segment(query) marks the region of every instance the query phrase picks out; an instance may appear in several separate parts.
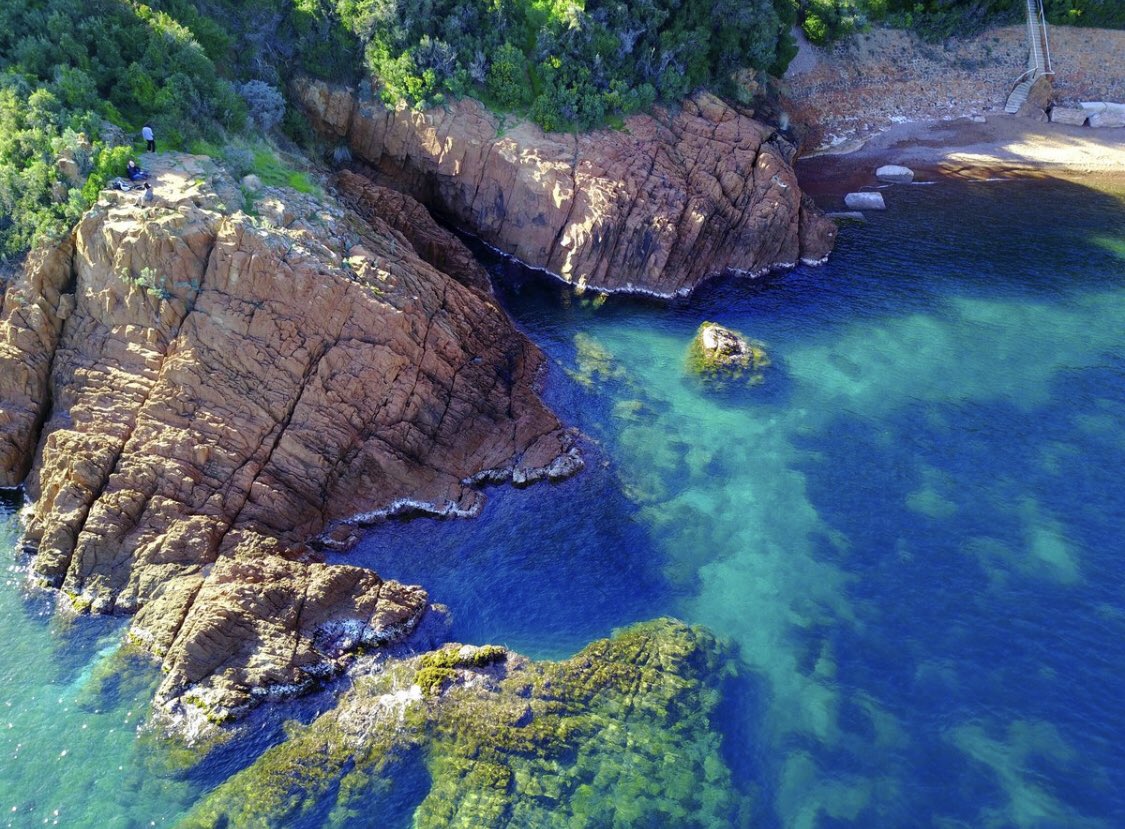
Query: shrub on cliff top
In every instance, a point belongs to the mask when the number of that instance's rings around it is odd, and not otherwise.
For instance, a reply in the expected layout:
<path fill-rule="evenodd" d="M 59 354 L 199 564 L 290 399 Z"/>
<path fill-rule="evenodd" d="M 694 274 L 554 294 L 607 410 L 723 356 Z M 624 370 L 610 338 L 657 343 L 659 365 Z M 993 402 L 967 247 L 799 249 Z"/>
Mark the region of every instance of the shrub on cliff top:
<path fill-rule="evenodd" d="M 868 20 L 884 22 L 892 26 L 916 31 L 923 39 L 935 41 L 954 36 L 970 35 L 991 24 L 1020 22 L 1027 8 L 1021 0 L 799 0 L 799 14 L 805 34 L 814 43 L 828 43 L 865 26 Z M 1048 21 L 1053 24 L 1105 27 L 1125 27 L 1125 4 L 1119 0 L 1045 0 L 1044 7 Z"/>
<path fill-rule="evenodd" d="M 186 132 L 217 138 L 244 125 L 246 110 L 242 101 L 189 29 L 165 12 L 146 5 L 116 0 L 30 0 L 0 4 L 0 217 L 0 258 L 13 258 L 40 238 L 60 233 L 73 223 L 108 179 L 121 174 L 129 148 L 112 152 L 102 135 L 108 121 L 135 135 L 143 123 L 152 123 L 164 148 Z M 83 187 L 74 177 L 71 164 L 57 165 L 67 134 L 89 136 L 90 145 L 82 151 L 95 161 L 93 174 Z M 197 21 L 201 31 L 215 33 Z M 222 45 L 212 36 L 212 49 Z"/>
<path fill-rule="evenodd" d="M 734 72 L 748 68 L 779 71 L 778 55 L 791 55 L 788 32 L 793 8 L 784 0 L 680 0 L 525 0 L 335 0 L 341 21 L 364 42 L 367 68 L 381 81 L 385 98 L 425 107 L 444 94 L 475 94 L 504 109 L 525 110 L 545 129 L 595 126 L 607 118 L 642 110 L 657 100 L 672 102 L 698 86 L 725 86 Z"/>

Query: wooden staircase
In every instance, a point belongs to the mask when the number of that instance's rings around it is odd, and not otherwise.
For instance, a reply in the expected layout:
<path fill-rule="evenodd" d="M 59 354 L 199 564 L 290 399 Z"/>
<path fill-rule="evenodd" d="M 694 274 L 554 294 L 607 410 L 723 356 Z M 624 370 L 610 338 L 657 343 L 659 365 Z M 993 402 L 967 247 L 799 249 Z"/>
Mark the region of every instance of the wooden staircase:
<path fill-rule="evenodd" d="M 1006 102 L 1005 111 L 1012 114 L 1016 113 L 1027 99 L 1031 88 L 1039 77 L 1054 74 L 1051 65 L 1046 23 L 1042 4 L 1042 0 L 1026 0 L 1029 50 L 1028 68 L 1017 81 Z"/>

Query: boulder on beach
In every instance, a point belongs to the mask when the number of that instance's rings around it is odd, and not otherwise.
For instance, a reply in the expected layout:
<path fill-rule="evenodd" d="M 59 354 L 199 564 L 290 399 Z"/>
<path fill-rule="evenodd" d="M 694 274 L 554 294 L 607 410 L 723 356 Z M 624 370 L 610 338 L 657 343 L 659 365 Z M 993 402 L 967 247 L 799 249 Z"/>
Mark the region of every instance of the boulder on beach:
<path fill-rule="evenodd" d="M 1081 106 L 1088 116 L 1090 126 L 1096 128 L 1125 127 L 1125 104 L 1104 102 L 1082 102 Z"/>
<path fill-rule="evenodd" d="M 1088 117 L 1087 111 L 1082 108 L 1078 108 L 1060 107 L 1056 106 L 1050 111 L 1050 122 L 1079 126 L 1085 125 Z"/>
<path fill-rule="evenodd" d="M 895 183 L 909 183 L 913 181 L 914 177 L 914 173 L 910 168 L 899 165 L 883 165 L 876 170 L 876 177 L 880 182 Z"/>
<path fill-rule="evenodd" d="M 886 206 L 882 194 L 875 191 L 866 191 L 849 193 L 845 197 L 845 205 L 852 210 L 885 210 Z"/>

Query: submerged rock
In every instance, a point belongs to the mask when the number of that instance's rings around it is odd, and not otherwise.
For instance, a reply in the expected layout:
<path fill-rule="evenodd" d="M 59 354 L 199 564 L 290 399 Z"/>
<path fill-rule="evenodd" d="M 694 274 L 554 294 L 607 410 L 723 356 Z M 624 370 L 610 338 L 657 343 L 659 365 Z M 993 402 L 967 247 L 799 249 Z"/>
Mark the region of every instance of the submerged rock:
<path fill-rule="evenodd" d="M 165 153 L 149 162 L 159 206 L 145 207 L 109 190 L 58 246 L 33 253 L 19 277 L 5 284 L 0 314 L 0 485 L 24 484 L 33 502 L 25 537 L 36 549 L 31 571 L 40 581 L 61 588 L 80 611 L 135 614 L 131 636 L 164 661 L 156 708 L 184 729 L 229 717 L 262 699 L 301 691 L 339 669 L 353 650 L 398 641 L 410 632 L 427 608 L 426 592 L 385 580 L 362 568 L 321 564 L 305 542 L 328 529 L 410 509 L 445 515 L 472 515 L 479 509 L 483 482 L 565 476 L 580 464 L 569 435 L 534 392 L 542 355 L 513 325 L 466 262 L 458 280 L 430 264 L 374 208 L 364 220 L 331 201 L 273 188 L 263 189 L 257 217 L 239 211 L 244 191 L 206 158 Z"/>
<path fill-rule="evenodd" d="M 885 202 L 882 193 L 875 191 L 863 191 L 845 194 L 845 204 L 847 208 L 854 210 L 886 210 Z"/>
<path fill-rule="evenodd" d="M 288 739 L 211 793 L 181 824 L 184 829 L 229 826 L 284 826 L 311 814 L 326 815 L 329 825 L 349 825 L 349 819 L 376 826 L 387 809 L 402 809 L 392 793 L 408 779 L 421 789 L 412 803 L 414 827 L 433 827 L 634 825 L 639 826 L 740 826 L 748 817 L 748 801 L 735 789 L 712 722 L 731 663 L 709 632 L 664 618 L 630 628 L 611 639 L 594 642 L 568 661 L 536 663 L 497 647 L 453 646 L 387 667 L 381 673 L 358 679 L 335 708 L 308 725 L 291 727 Z"/>
<path fill-rule="evenodd" d="M 741 334 L 711 322 L 704 322 L 700 326 L 692 342 L 689 353 L 689 365 L 692 371 L 711 379 L 744 379 L 754 385 L 764 380 L 764 371 L 771 363 L 762 344 L 745 338 Z"/>
<path fill-rule="evenodd" d="M 826 216 L 839 224 L 854 223 L 866 223 L 866 216 L 861 211 L 836 211 L 825 213 Z"/>
<path fill-rule="evenodd" d="M 883 165 L 876 170 L 876 178 L 880 181 L 890 183 L 909 183 L 913 181 L 914 177 L 914 173 L 910 168 L 899 165 Z"/>
<path fill-rule="evenodd" d="M 710 94 L 699 93 L 684 100 L 681 107 L 630 117 L 624 130 L 603 129 L 580 135 L 545 133 L 529 122 L 505 123 L 478 102 L 467 98 L 422 113 L 407 107 L 391 108 L 346 88 L 300 78 L 292 88 L 320 133 L 346 142 L 353 157 L 371 165 L 374 173 L 485 241 L 535 267 L 547 269 L 574 285 L 609 292 L 644 292 L 664 296 L 688 293 L 706 278 L 728 270 L 755 275 L 773 267 L 823 261 L 834 244 L 836 229 L 801 192 L 791 165 L 797 150 L 773 128 L 752 119 Z"/>

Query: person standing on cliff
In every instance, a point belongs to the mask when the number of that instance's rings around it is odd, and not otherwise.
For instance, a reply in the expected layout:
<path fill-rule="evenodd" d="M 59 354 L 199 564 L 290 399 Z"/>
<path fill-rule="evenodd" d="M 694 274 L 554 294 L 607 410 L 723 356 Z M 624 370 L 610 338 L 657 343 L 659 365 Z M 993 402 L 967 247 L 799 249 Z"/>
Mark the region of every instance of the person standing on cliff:
<path fill-rule="evenodd" d="M 146 142 L 148 152 L 156 152 L 155 145 L 154 134 L 150 125 L 146 124 L 142 129 L 142 137 Z"/>

